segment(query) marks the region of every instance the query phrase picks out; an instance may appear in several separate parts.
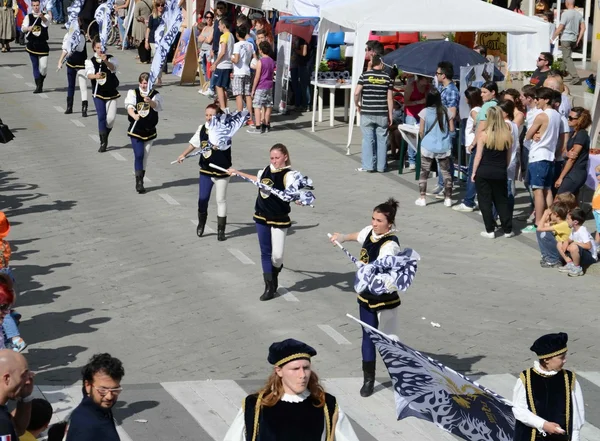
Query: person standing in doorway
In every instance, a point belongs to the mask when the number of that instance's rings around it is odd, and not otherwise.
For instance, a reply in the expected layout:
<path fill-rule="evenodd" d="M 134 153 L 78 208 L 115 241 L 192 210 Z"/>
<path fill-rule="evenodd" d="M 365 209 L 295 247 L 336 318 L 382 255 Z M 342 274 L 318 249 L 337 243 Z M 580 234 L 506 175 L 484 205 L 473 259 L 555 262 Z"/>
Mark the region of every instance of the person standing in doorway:
<path fill-rule="evenodd" d="M 356 106 L 361 115 L 361 128 L 363 136 L 362 147 L 362 165 L 356 171 L 367 172 L 386 172 L 387 130 L 393 119 L 393 82 L 389 75 L 383 71 L 383 63 L 379 55 L 373 55 L 371 62 L 372 69 L 362 73 L 359 79 L 354 98 Z"/>
<path fill-rule="evenodd" d="M 560 23 L 551 40 L 554 40 L 560 36 L 560 46 L 563 57 L 564 68 L 567 70 L 571 77 L 571 84 L 575 85 L 579 85 L 582 81 L 579 76 L 572 57 L 572 52 L 579 46 L 583 39 L 586 27 L 583 17 L 575 8 L 575 0 L 566 0 L 565 3 L 566 10 L 561 14 Z"/>

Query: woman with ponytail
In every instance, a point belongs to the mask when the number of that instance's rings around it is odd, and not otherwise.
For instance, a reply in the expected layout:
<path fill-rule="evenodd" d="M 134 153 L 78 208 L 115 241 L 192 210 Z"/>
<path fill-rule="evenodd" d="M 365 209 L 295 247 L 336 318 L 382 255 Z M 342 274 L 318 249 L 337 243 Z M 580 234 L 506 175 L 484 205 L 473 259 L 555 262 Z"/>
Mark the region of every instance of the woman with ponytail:
<path fill-rule="evenodd" d="M 357 232 L 349 234 L 334 233 L 331 237 L 332 242 L 356 241 L 362 244 L 360 259 L 365 265 L 387 256 L 396 256 L 401 250 L 398 237 L 396 236 L 395 219 L 399 204 L 395 199 L 391 198 L 385 202 L 376 206 L 373 211 L 370 225 Z M 359 312 L 360 320 L 388 335 L 396 334 L 397 307 L 402 303 L 397 292 L 375 295 L 367 291 L 358 295 Z M 363 328 L 362 351 L 362 359 L 364 382 L 360 391 L 361 397 L 367 397 L 373 394 L 375 378 L 376 354 L 375 346 Z"/>

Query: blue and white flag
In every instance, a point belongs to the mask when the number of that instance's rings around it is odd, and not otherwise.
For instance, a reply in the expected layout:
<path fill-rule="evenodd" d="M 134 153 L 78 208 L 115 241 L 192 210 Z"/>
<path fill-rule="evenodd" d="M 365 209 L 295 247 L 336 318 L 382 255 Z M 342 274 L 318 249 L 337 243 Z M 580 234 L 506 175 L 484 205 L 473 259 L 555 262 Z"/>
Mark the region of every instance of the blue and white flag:
<path fill-rule="evenodd" d="M 78 17 L 85 0 L 75 0 L 67 10 L 67 20 L 66 24 L 67 32 L 69 36 L 67 44 L 63 49 L 67 51 L 67 56 L 63 60 L 63 64 L 66 60 L 76 49 L 80 44 L 82 38 L 86 38 L 81 34 Z"/>
<path fill-rule="evenodd" d="M 45 12 L 52 12 L 50 11 L 54 8 L 55 0 L 43 0 L 41 3 L 40 7 L 40 11 Z"/>
<path fill-rule="evenodd" d="M 166 60 L 171 47 L 175 42 L 180 27 L 183 20 L 181 9 L 178 5 L 178 0 L 167 0 L 165 4 L 165 9 L 161 18 L 161 22 L 155 33 L 155 39 L 156 47 L 154 56 L 150 70 L 150 77 L 148 83 L 148 90 L 151 90 L 159 77 L 161 70 Z"/>
<path fill-rule="evenodd" d="M 514 435 L 515 420 L 512 410 L 512 403 L 497 394 L 431 358 L 426 356 L 353 317 L 347 315 L 361 324 L 377 348 L 388 370 L 394 389 L 397 416 L 398 420 L 412 416 L 432 422 L 442 429 L 468 441 L 513 441 Z"/>
<path fill-rule="evenodd" d="M 107 2 L 100 5 L 96 10 L 95 15 L 95 19 L 98 25 L 99 29 L 99 35 L 101 46 L 103 51 L 106 51 L 106 43 L 108 39 L 110 29 L 112 25 L 111 16 L 112 11 L 114 6 L 114 0 L 108 0 Z"/>
<path fill-rule="evenodd" d="M 401 291 L 406 291 L 412 283 L 417 271 L 417 263 L 420 259 L 420 255 L 415 251 L 407 247 L 396 255 L 388 255 L 360 267 L 356 273 L 354 287 L 355 291 L 359 294 L 367 291 L 374 295 L 379 295 Z"/>

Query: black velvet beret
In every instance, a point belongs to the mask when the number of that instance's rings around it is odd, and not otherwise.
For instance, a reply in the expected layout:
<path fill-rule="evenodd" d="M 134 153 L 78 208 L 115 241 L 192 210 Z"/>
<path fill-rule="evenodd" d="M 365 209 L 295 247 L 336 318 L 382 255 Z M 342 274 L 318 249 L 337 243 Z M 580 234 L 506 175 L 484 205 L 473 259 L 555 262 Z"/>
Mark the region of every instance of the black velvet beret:
<path fill-rule="evenodd" d="M 567 352 L 568 334 L 561 332 L 559 333 L 547 334 L 540 337 L 534 342 L 530 349 L 537 354 L 539 359 L 545 359 L 557 356 Z"/>
<path fill-rule="evenodd" d="M 299 359 L 309 359 L 317 354 L 316 350 L 310 346 L 304 343 L 294 339 L 287 339 L 283 341 L 274 343 L 270 346 L 267 360 L 272 365 L 280 367 L 291 361 Z"/>

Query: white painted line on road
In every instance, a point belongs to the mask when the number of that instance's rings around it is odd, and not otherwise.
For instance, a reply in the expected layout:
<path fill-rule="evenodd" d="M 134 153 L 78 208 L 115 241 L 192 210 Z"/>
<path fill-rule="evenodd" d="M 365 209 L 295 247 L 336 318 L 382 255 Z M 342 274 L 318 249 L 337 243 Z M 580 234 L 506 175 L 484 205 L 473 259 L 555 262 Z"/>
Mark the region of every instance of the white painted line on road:
<path fill-rule="evenodd" d="M 45 93 L 41 93 L 37 95 L 40 97 L 46 99 L 48 98 L 48 95 Z"/>
<path fill-rule="evenodd" d="M 65 109 L 59 106 L 53 106 L 57 112 L 62 113 L 64 113 Z"/>
<path fill-rule="evenodd" d="M 26 82 L 25 85 L 31 88 L 34 88 L 35 86 L 35 84 L 28 82 Z"/>
<path fill-rule="evenodd" d="M 15 73 L 12 75 L 15 76 L 17 78 L 22 79 L 24 78 L 21 74 Z"/>
<path fill-rule="evenodd" d="M 179 202 L 169 195 L 165 193 L 162 193 L 158 195 L 168 203 L 168 204 L 173 205 L 180 205 Z"/>
<path fill-rule="evenodd" d="M 7 70 L 10 70 L 12 68 L 9 66 L 5 66 L 3 67 Z"/>
<path fill-rule="evenodd" d="M 214 234 L 215 232 L 215 230 L 214 230 L 207 225 L 206 224 L 204 229 L 206 233 Z M 191 220 L 192 223 L 196 226 L 198 226 L 198 220 Z"/>
<path fill-rule="evenodd" d="M 126 158 L 125 158 L 117 152 L 109 151 L 110 155 L 114 157 L 116 160 L 121 161 L 126 161 Z"/>
<path fill-rule="evenodd" d="M 99 144 L 100 142 L 99 136 L 96 134 L 89 134 L 89 137 L 95 142 Z"/>
<path fill-rule="evenodd" d="M 591 382 L 597 386 L 600 387 L 600 372 L 586 372 L 578 371 L 577 374 L 578 375 L 582 377 Z"/>
<path fill-rule="evenodd" d="M 239 250 L 234 248 L 230 248 L 227 250 L 243 264 L 246 265 L 254 265 L 254 262 L 248 257 Z"/>
<path fill-rule="evenodd" d="M 281 287 L 277 290 L 285 300 L 291 302 L 299 302 L 299 299 L 292 294 L 285 288 Z"/>
<path fill-rule="evenodd" d="M 350 341 L 345 338 L 345 337 L 328 325 L 318 325 L 319 328 L 328 335 L 337 343 L 341 345 L 350 345 L 351 343 Z"/>
<path fill-rule="evenodd" d="M 85 125 L 80 121 L 76 119 L 71 119 L 70 121 L 78 127 L 85 127 Z"/>

